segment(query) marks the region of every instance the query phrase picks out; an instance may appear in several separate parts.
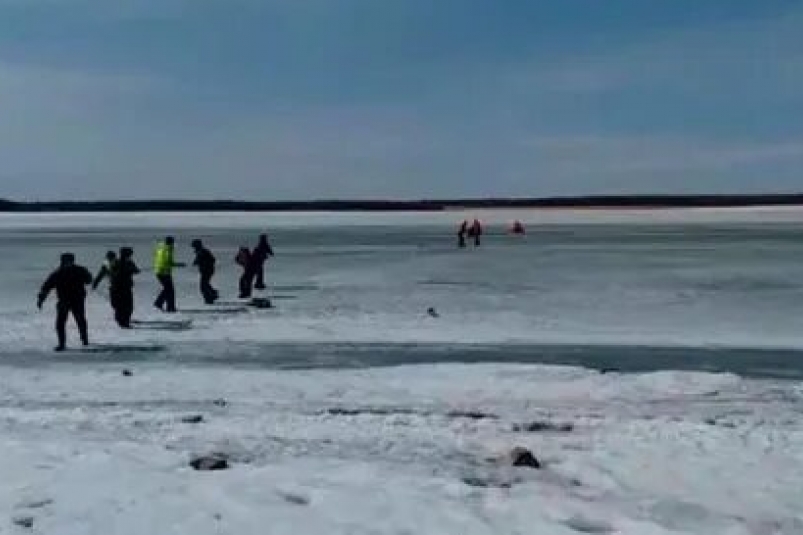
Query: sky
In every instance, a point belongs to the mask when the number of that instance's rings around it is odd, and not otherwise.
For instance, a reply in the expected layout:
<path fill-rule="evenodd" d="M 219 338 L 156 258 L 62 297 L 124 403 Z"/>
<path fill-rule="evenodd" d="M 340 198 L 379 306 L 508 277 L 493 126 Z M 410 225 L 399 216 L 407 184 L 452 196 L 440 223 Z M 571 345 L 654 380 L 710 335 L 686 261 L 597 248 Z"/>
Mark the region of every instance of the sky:
<path fill-rule="evenodd" d="M 605 194 L 803 192 L 803 0 L 217 0 L 0 0 L 0 197 L 23 200 L 172 198 L 268 200 L 556 196 Z"/>

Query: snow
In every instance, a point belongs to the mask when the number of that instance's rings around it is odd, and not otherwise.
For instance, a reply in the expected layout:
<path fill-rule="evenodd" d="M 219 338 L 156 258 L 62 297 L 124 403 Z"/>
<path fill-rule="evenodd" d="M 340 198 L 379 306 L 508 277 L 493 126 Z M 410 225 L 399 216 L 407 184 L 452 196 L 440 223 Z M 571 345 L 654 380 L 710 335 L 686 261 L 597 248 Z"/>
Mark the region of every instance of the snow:
<path fill-rule="evenodd" d="M 578 368 L 501 365 L 437 365 L 339 371 L 278 371 L 196 367 L 176 369 L 159 363 L 133 367 L 133 377 L 122 377 L 119 365 L 74 366 L 54 364 L 47 369 L 6 367 L 0 404 L 0 472 L 5 480 L 0 493 L 0 510 L 8 519 L 30 514 L 37 532 L 66 534 L 215 533 L 488 533 L 756 534 L 803 534 L 803 500 L 798 489 L 803 473 L 803 426 L 799 417 L 803 395 L 796 383 L 748 380 L 727 374 L 664 372 L 635 375 L 600 374 Z M 543 471 L 506 468 L 490 461 L 516 445 L 529 447 L 547 464 Z M 234 459 L 231 471 L 196 473 L 187 464 L 192 454 L 224 452 Z M 512 425 L 537 420 L 574 423 L 573 432 L 515 433 Z M 473 478 L 512 483 L 510 488 L 480 488 L 463 483 Z M 482 411 L 484 420 L 449 416 L 456 411 Z M 195 425 L 180 422 L 187 414 L 203 414 L 205 421 Z"/>

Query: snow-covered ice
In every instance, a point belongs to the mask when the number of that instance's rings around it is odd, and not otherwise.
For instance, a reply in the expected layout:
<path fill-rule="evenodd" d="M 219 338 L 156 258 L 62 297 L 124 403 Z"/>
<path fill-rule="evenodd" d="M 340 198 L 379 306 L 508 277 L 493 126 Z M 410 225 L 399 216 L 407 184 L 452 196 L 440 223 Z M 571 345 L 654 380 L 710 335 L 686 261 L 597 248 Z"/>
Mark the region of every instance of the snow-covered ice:
<path fill-rule="evenodd" d="M 803 535 L 803 364 L 803 243 L 799 210 L 606 212 L 488 212 L 482 217 L 495 225 L 481 250 L 456 251 L 453 242 L 454 221 L 470 214 L 404 214 L 0 215 L 0 220 L 0 442 L 0 533 L 93 534 L 542 534 L 615 533 L 620 534 Z M 185 260 L 190 237 L 204 237 L 222 262 L 215 283 L 230 300 L 237 276 L 230 257 L 267 225 L 278 253 L 267 271 L 277 308 L 237 314 L 179 314 L 193 321 L 191 330 L 121 332 L 113 326 L 102 290 L 88 298 L 92 339 L 109 350 L 53 356 L 52 309 L 34 310 L 36 289 L 63 249 L 71 249 L 92 268 L 108 248 L 132 244 L 141 266 L 147 269 L 154 240 L 174 232 Z M 150 308 L 156 286 L 146 271 L 137 280 L 138 319 L 165 319 Z M 180 308 L 201 308 L 194 272 L 177 272 Z M 544 464 L 543 470 L 510 467 L 499 459 L 516 446 L 528 447 Z M 192 456 L 216 452 L 230 457 L 230 470 L 199 473 L 188 466 Z M 531 225 L 525 241 L 503 235 L 502 224 L 515 217 Z M 438 319 L 425 314 L 430 305 L 438 309 Z M 600 373 L 599 368 L 639 371 Z M 538 431 L 521 431 L 533 422 Z"/>
<path fill-rule="evenodd" d="M 73 534 L 106 533 L 486 533 L 779 534 L 803 533 L 800 484 L 803 473 L 803 426 L 800 415 L 803 392 L 797 384 L 745 380 L 726 374 L 663 372 L 621 376 L 559 366 L 440 365 L 340 371 L 269 371 L 171 367 L 152 364 L 135 368 L 133 377 L 122 377 L 119 364 L 76 369 L 70 366 L 4 369 L 0 449 L 0 506 L 8 519 L 30 513 L 39 532 Z M 512 469 L 488 461 L 516 445 L 527 446 L 546 463 L 544 470 Z M 234 465 L 228 472 L 197 473 L 186 465 L 193 453 L 229 453 Z M 571 432 L 514 433 L 514 425 L 535 421 L 574 424 Z M 204 415 L 202 424 L 182 424 L 182 416 Z M 491 481 L 491 487 L 471 486 L 472 479 Z"/>

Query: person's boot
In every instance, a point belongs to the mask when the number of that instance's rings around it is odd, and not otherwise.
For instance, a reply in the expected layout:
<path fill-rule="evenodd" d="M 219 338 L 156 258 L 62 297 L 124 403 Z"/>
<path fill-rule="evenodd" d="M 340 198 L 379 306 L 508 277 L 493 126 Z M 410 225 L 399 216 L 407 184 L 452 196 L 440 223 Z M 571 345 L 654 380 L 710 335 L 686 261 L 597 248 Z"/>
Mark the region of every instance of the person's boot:
<path fill-rule="evenodd" d="M 56 352 L 61 352 L 65 351 L 66 347 L 63 345 L 59 345 L 54 348 L 55 353 Z"/>

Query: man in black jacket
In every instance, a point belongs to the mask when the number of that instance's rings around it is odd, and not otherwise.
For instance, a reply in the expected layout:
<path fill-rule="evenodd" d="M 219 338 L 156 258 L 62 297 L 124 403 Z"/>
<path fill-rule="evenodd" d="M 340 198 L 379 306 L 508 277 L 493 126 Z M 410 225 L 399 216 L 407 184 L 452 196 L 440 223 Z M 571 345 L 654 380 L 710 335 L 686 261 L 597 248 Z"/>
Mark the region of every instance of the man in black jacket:
<path fill-rule="evenodd" d="M 82 342 L 84 346 L 89 345 L 88 328 L 85 312 L 86 286 L 92 284 L 93 280 L 92 274 L 84 267 L 75 264 L 75 256 L 70 253 L 63 253 L 61 257 L 61 264 L 59 268 L 52 272 L 43 285 L 38 296 L 37 307 L 41 309 L 50 292 L 55 288 L 58 298 L 56 328 L 58 339 L 58 345 L 55 351 L 63 351 L 66 346 L 66 324 L 69 314 L 72 314 L 77 324 Z"/>
<path fill-rule="evenodd" d="M 111 295 L 112 305 L 115 311 L 115 320 L 121 328 L 127 329 L 131 328 L 131 320 L 134 309 L 134 298 L 133 294 L 134 280 L 134 276 L 140 272 L 133 260 L 133 249 L 126 247 L 120 250 L 119 260 L 115 263 L 110 275 L 111 283 Z"/>
<path fill-rule="evenodd" d="M 204 246 L 201 240 L 197 239 L 192 241 L 192 246 L 195 251 L 196 256 L 193 265 L 198 267 L 200 278 L 200 290 L 205 303 L 209 305 L 213 304 L 219 297 L 217 290 L 212 287 L 211 280 L 215 272 L 216 257 Z"/>
<path fill-rule="evenodd" d="M 255 278 L 255 283 L 254 288 L 258 290 L 265 290 L 266 286 L 264 280 L 264 266 L 268 258 L 274 256 L 273 250 L 268 240 L 268 234 L 262 234 L 256 247 L 255 247 L 251 256 L 252 268 L 253 275 Z"/>

